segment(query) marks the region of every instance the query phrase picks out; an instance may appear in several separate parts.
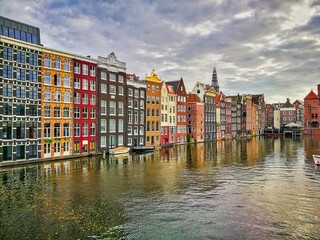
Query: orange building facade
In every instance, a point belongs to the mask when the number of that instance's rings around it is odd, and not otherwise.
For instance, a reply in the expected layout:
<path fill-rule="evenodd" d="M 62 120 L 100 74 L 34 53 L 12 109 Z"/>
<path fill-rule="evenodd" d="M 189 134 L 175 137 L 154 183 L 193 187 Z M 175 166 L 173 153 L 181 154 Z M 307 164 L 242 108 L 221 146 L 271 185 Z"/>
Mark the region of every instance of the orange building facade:
<path fill-rule="evenodd" d="M 161 115 L 161 79 L 156 75 L 154 68 L 150 76 L 146 75 L 145 83 L 146 85 L 146 94 L 147 98 L 146 107 L 146 122 L 147 126 L 146 137 L 146 146 L 156 146 L 154 147 L 160 146 L 160 139 L 161 133 L 160 135 Z"/>
<path fill-rule="evenodd" d="M 202 103 L 199 97 L 195 94 L 190 94 L 190 92 L 187 96 L 187 128 L 188 134 L 192 137 L 195 142 L 204 142 L 204 120 L 205 120 L 204 116 L 205 108 L 204 103 Z"/>
<path fill-rule="evenodd" d="M 72 56 L 68 54 L 58 51 L 44 48 L 42 55 L 42 89 L 41 98 L 42 102 L 41 111 L 42 116 L 41 129 L 41 155 L 42 159 L 47 158 L 51 158 L 72 155 L 73 121 L 73 78 L 72 71 L 73 67 Z"/>

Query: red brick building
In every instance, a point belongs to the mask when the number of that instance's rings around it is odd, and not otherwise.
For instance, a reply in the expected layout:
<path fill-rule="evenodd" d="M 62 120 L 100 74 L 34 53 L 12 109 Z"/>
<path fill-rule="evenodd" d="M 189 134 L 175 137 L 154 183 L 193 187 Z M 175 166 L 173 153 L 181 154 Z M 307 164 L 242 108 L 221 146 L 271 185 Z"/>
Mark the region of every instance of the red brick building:
<path fill-rule="evenodd" d="M 89 58 L 75 58 L 74 61 L 74 100 L 73 104 L 74 110 L 74 154 L 83 154 L 95 152 L 97 151 L 97 83 L 97 61 Z"/>
<path fill-rule="evenodd" d="M 304 127 L 309 128 L 319 128 L 320 118 L 319 110 L 320 102 L 319 95 L 320 87 L 320 83 L 318 86 L 318 95 L 316 94 L 311 90 L 311 91 L 304 99 Z"/>
<path fill-rule="evenodd" d="M 204 112 L 205 108 L 204 103 L 202 103 L 199 97 L 195 94 L 188 93 L 187 98 L 187 130 L 188 132 L 195 142 L 204 142 L 204 134 L 205 130 L 204 123 L 205 118 L 204 117 Z"/>

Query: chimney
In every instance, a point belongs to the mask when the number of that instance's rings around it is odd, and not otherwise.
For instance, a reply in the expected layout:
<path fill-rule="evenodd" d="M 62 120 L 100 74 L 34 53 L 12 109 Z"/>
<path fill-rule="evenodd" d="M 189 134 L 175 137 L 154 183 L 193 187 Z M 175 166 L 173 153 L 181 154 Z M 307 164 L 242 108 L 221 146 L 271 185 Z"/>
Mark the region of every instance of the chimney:
<path fill-rule="evenodd" d="M 320 96 L 320 84 L 317 85 L 318 89 L 317 95 Z"/>

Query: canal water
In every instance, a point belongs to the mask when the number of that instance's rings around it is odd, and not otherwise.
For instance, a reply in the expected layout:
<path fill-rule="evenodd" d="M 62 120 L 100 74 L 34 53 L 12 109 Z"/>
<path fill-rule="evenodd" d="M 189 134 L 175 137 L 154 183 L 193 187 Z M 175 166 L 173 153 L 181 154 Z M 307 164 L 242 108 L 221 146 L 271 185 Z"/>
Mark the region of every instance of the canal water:
<path fill-rule="evenodd" d="M 75 159 L 66 161 L 38 164 L 11 168 L 0 168 L 0 239 L 227 239 L 320 239 L 320 170 L 313 163 L 312 154 L 320 154 L 320 138 L 304 137 L 302 139 L 258 138 L 225 141 L 192 145 L 186 145 L 161 150 L 153 154 L 104 159 L 99 157 Z"/>

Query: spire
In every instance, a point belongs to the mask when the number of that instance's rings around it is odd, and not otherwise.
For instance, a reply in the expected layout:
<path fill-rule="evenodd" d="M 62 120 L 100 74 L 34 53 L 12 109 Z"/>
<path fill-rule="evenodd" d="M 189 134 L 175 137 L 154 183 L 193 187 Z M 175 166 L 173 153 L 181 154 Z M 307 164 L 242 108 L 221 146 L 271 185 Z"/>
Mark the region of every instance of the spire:
<path fill-rule="evenodd" d="M 216 70 L 215 64 L 214 66 L 212 76 L 212 81 L 211 86 L 215 88 L 215 89 L 219 94 L 219 87 L 217 75 Z"/>

